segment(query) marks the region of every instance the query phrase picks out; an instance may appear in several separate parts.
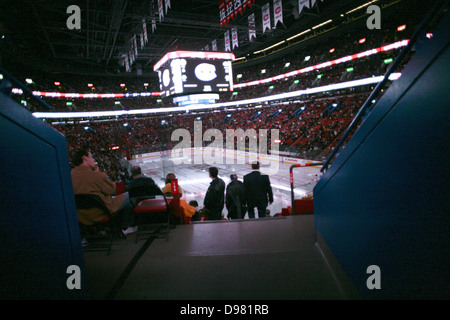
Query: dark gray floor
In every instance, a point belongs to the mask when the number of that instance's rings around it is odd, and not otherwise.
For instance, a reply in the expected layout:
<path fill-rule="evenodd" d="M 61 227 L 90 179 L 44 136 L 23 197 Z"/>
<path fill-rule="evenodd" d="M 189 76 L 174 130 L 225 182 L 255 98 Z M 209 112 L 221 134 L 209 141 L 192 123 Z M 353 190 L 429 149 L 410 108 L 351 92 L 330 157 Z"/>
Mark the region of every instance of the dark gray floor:
<path fill-rule="evenodd" d="M 110 257 L 103 252 L 85 252 L 85 260 L 91 299 L 109 299 L 132 300 L 138 299 L 181 300 L 189 299 L 200 300 L 221 300 L 225 299 L 244 300 L 260 299 L 275 300 L 306 299 L 352 299 L 351 285 L 338 265 L 331 259 L 325 259 L 326 251 L 314 241 L 314 223 L 313 214 L 287 217 L 237 221 L 204 222 L 188 225 L 179 225 L 170 232 L 170 240 L 156 239 L 149 243 L 144 239 L 134 244 L 134 234 L 125 239 L 115 239 Z M 150 245 L 146 248 L 141 248 L 146 244 Z"/>

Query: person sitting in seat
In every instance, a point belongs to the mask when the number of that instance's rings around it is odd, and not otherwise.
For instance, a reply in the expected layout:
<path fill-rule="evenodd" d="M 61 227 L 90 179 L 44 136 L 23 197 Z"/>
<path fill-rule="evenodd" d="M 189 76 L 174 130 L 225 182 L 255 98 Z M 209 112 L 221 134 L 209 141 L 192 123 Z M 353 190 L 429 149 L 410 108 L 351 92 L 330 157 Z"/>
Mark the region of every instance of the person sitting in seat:
<path fill-rule="evenodd" d="M 155 183 L 153 179 L 142 174 L 142 172 L 141 167 L 137 166 L 133 166 L 131 170 L 132 180 L 128 182 L 127 187 L 126 185 L 126 190 L 130 190 L 132 188 L 136 188 L 140 187 L 145 188 L 145 186 L 150 185 L 155 185 Z"/>
<path fill-rule="evenodd" d="M 114 182 L 110 180 L 106 173 L 100 172 L 91 152 L 88 147 L 83 147 L 72 154 L 72 163 L 74 167 L 71 171 L 72 182 L 73 186 L 74 194 L 93 194 L 99 196 L 113 217 L 120 220 L 122 229 L 124 234 L 136 231 L 134 214 L 128 198 L 128 193 L 115 196 L 116 187 Z M 79 215 L 78 219 L 82 224 L 89 225 L 102 221 L 107 216 L 87 216 Z"/>
<path fill-rule="evenodd" d="M 173 196 L 172 193 L 171 181 L 177 179 L 176 175 L 173 173 L 168 173 L 165 180 L 166 185 L 161 189 L 166 197 L 171 197 Z M 182 191 L 181 187 L 178 186 L 180 198 L 182 197 Z"/>

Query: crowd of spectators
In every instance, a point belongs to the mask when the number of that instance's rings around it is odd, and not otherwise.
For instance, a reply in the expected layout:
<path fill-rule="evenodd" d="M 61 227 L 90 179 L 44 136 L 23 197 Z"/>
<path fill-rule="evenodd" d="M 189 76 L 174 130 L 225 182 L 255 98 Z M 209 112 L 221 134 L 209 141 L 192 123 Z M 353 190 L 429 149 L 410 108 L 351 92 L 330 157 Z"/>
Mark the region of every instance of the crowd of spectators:
<path fill-rule="evenodd" d="M 72 122 L 53 124 L 56 129 L 65 135 L 69 151 L 82 144 L 86 144 L 96 151 L 95 157 L 100 168 L 108 174 L 113 181 L 125 180 L 129 178 L 125 164 L 120 160 L 135 154 L 170 150 L 181 141 L 178 136 L 172 137 L 172 133 L 177 129 L 185 129 L 191 134 L 191 147 L 193 144 L 195 131 L 194 126 L 195 121 L 201 121 L 202 137 L 207 129 L 216 129 L 221 132 L 223 140 L 223 146 L 226 146 L 227 129 L 237 130 L 241 129 L 246 133 L 250 133 L 249 129 L 254 129 L 257 135 L 262 129 L 267 129 L 268 134 L 267 147 L 269 154 L 272 147 L 272 139 L 270 129 L 279 129 L 279 138 L 278 147 L 279 151 L 287 151 L 307 159 L 314 159 L 320 156 L 327 156 L 366 98 L 367 94 L 357 94 L 331 98 L 312 99 L 294 103 L 227 110 L 220 109 L 213 112 L 207 112 L 192 114 L 180 114 L 156 116 L 141 118 L 120 119 L 109 121 L 98 121 L 87 123 Z M 245 149 L 252 152 L 249 140 L 254 137 L 243 136 Z M 206 139 L 201 139 L 204 148 L 212 142 Z M 235 149 L 239 141 L 235 140 Z"/>

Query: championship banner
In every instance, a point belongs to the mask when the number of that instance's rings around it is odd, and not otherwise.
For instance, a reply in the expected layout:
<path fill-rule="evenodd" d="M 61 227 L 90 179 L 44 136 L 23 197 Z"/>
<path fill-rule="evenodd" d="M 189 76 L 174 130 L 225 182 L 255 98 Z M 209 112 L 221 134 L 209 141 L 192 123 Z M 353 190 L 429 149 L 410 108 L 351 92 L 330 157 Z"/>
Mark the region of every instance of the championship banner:
<path fill-rule="evenodd" d="M 171 5 L 170 0 L 165 0 L 165 12 L 167 16 L 168 7 L 169 8 L 171 8 Z"/>
<path fill-rule="evenodd" d="M 301 13 L 304 7 L 310 8 L 310 5 L 309 0 L 298 0 L 298 9 L 299 14 Z"/>
<path fill-rule="evenodd" d="M 263 28 L 263 32 L 264 34 L 267 27 L 270 31 L 271 22 L 270 15 L 270 11 L 269 2 L 262 7 L 262 18 Z"/>
<path fill-rule="evenodd" d="M 242 16 L 244 13 L 246 8 L 250 6 L 250 9 L 255 2 L 255 0 L 219 0 L 219 8 L 220 26 L 227 25 L 233 19 L 237 18 L 239 12 Z"/>
<path fill-rule="evenodd" d="M 255 15 L 253 12 L 252 14 L 248 16 L 249 37 L 249 41 L 252 41 L 252 38 L 255 37 L 256 39 L 256 30 L 255 19 Z"/>
<path fill-rule="evenodd" d="M 244 12 L 247 6 L 251 8 L 252 6 L 255 2 L 255 0 L 243 0 L 243 4 L 242 4 Z"/>
<path fill-rule="evenodd" d="M 219 2 L 219 6 L 220 24 L 221 28 L 222 27 L 224 23 L 226 26 L 226 9 L 225 2 L 224 0 L 220 0 Z"/>
<path fill-rule="evenodd" d="M 147 29 L 146 24 L 145 17 L 143 20 L 143 28 L 144 42 L 147 43 L 148 41 Z"/>
<path fill-rule="evenodd" d="M 124 58 L 124 61 L 126 72 L 131 72 L 130 66 L 129 63 L 128 54 L 126 54 Z"/>
<path fill-rule="evenodd" d="M 135 52 L 135 56 L 137 57 L 138 53 L 137 42 L 136 35 L 134 35 L 133 38 L 133 44 Z"/>
<path fill-rule="evenodd" d="M 282 0 L 274 0 L 274 4 L 273 2 L 274 8 L 274 27 L 276 27 L 277 23 L 280 22 L 283 24 L 283 17 L 282 4 Z"/>
<path fill-rule="evenodd" d="M 230 44 L 230 40 L 229 31 L 230 30 L 226 31 L 224 35 L 225 47 L 225 51 L 231 51 Z"/>
<path fill-rule="evenodd" d="M 213 51 L 217 51 L 217 40 L 213 40 L 212 43 L 212 49 Z"/>
<path fill-rule="evenodd" d="M 153 34 L 156 28 L 156 20 L 154 19 L 152 19 L 152 32 Z"/>
<path fill-rule="evenodd" d="M 316 2 L 316 0 L 311 0 L 311 3 L 310 8 L 313 8 Z"/>
<path fill-rule="evenodd" d="M 235 15 L 234 12 L 234 0 L 226 0 L 226 18 L 227 24 L 228 24 L 230 20 L 234 20 Z"/>
<path fill-rule="evenodd" d="M 238 12 L 239 13 L 242 15 L 243 15 L 243 11 L 242 2 L 241 0 L 234 0 L 234 13 L 236 17 Z"/>
<path fill-rule="evenodd" d="M 135 59 L 133 50 L 132 50 L 130 51 L 129 52 L 128 56 L 129 58 L 129 62 L 130 66 L 133 64 Z"/>
<path fill-rule="evenodd" d="M 238 33 L 236 28 L 232 28 L 232 46 L 233 50 L 234 48 L 239 46 L 238 43 Z"/>
<path fill-rule="evenodd" d="M 158 8 L 159 18 L 159 22 L 163 22 L 162 21 L 164 17 L 164 12 L 163 3 L 162 1 L 164 0 L 158 0 Z"/>
<path fill-rule="evenodd" d="M 143 33 L 140 33 L 140 39 L 141 51 L 144 47 L 144 38 Z"/>

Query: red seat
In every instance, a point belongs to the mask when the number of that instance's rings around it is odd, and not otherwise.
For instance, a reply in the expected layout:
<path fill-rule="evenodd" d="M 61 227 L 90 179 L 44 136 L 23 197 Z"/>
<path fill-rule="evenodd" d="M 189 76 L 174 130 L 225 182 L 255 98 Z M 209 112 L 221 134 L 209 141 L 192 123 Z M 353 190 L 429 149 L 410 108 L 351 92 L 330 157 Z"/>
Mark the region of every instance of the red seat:
<path fill-rule="evenodd" d="M 126 186 L 124 182 L 115 182 L 116 188 L 115 194 L 118 195 L 122 194 L 126 192 Z"/>
<path fill-rule="evenodd" d="M 140 201 L 134 208 L 134 212 L 137 213 L 143 213 L 160 212 L 164 212 L 166 209 L 166 203 L 164 199 L 160 199 L 156 198 L 157 199 L 145 199 Z"/>
<path fill-rule="evenodd" d="M 311 214 L 314 212 L 314 208 L 313 199 L 296 199 L 295 201 L 294 199 L 295 213 L 296 214 Z"/>

